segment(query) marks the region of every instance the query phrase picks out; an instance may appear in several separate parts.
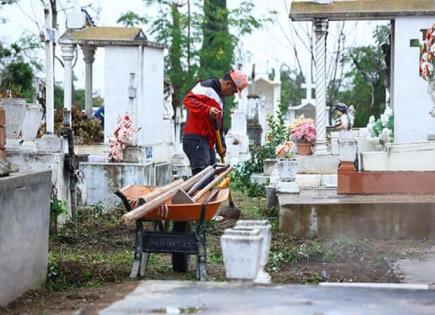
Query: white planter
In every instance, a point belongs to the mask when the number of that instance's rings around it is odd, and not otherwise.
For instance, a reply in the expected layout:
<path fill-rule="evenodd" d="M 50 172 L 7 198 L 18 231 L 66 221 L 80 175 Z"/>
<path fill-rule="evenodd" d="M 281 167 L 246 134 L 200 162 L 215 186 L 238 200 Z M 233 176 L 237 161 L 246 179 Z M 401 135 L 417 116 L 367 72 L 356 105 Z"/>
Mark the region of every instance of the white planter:
<path fill-rule="evenodd" d="M 355 161 L 358 147 L 358 142 L 355 140 L 340 140 L 338 141 L 339 147 L 339 160 L 345 162 L 353 162 Z"/>
<path fill-rule="evenodd" d="M 280 181 L 285 182 L 291 182 L 295 180 L 297 172 L 297 161 L 294 159 L 282 159 L 278 161 L 278 170 Z"/>
<path fill-rule="evenodd" d="M 24 119 L 22 127 L 22 139 L 25 140 L 32 140 L 36 138 L 37 132 L 41 124 L 43 113 L 42 107 L 39 105 L 28 104 L 27 109 Z"/>
<path fill-rule="evenodd" d="M 270 158 L 268 159 L 264 159 L 263 162 L 263 174 L 269 176 L 271 175 L 275 168 L 276 170 L 278 162 L 278 161 L 279 160 Z"/>
<path fill-rule="evenodd" d="M 256 283 L 267 284 L 271 283 L 271 277 L 264 269 L 268 261 L 269 257 L 272 235 L 270 222 L 266 220 L 238 220 L 234 229 L 248 228 L 253 229 L 260 229 L 263 235 L 262 249 L 261 252 L 259 271 L 255 280 Z"/>
<path fill-rule="evenodd" d="M 254 280 L 257 276 L 260 265 L 261 254 L 262 250 L 263 235 L 259 229 L 240 230 L 230 229 L 226 229 L 224 233 L 221 237 L 221 245 L 226 275 L 226 277 L 231 279 Z"/>
<path fill-rule="evenodd" d="M 20 135 L 27 110 L 27 105 L 25 99 L 19 98 L 4 98 L 0 100 L 0 106 L 4 107 L 6 112 L 6 139 L 16 139 L 20 137 Z"/>

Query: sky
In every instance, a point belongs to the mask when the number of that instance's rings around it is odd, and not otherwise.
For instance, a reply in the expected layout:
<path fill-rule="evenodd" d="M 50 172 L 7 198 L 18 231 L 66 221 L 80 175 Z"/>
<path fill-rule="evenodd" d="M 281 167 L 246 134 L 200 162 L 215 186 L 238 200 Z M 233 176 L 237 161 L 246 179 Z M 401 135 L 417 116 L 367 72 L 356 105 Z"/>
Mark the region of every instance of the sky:
<path fill-rule="evenodd" d="M 273 19 L 273 23 L 269 23 L 260 30 L 256 30 L 253 34 L 240 38 L 239 45 L 242 49 L 245 63 L 245 71 L 250 72 L 253 64 L 255 62 L 257 74 L 265 74 L 273 67 L 277 68 L 284 63 L 293 68 L 297 65 L 293 50 L 293 43 L 295 43 L 304 69 L 308 68 L 309 55 L 307 50 L 292 30 L 288 16 L 291 0 L 272 0 L 268 1 L 254 0 L 255 8 L 254 15 L 260 16 L 276 10 L 277 14 Z M 40 0 L 19 0 L 18 4 L 2 7 L 0 12 L 0 16 L 6 19 L 6 23 L 0 25 L 0 40 L 4 42 L 14 42 L 26 31 L 36 33 L 39 27 L 43 26 L 43 9 Z M 116 25 L 116 21 L 123 12 L 132 11 L 138 13 L 146 11 L 142 0 L 80 0 L 80 6 L 90 6 L 88 10 L 98 26 Z M 372 43 L 371 33 L 377 23 L 373 21 L 365 22 L 346 22 L 346 42 L 348 46 L 366 45 Z M 101 95 L 105 95 L 103 88 L 104 56 L 103 49 L 98 49 L 95 57 L 94 68 L 94 91 Z M 59 20 L 59 27 L 61 35 L 65 29 L 65 12 L 71 12 L 73 5 L 73 0 L 58 0 Z M 78 79 L 77 88 L 84 88 L 84 63 L 81 55 L 73 72 Z M 330 23 L 330 33 L 328 38 L 330 49 L 333 50 L 336 35 L 337 23 Z M 301 34 L 310 29 L 310 25 L 293 22 L 294 28 Z M 55 74 L 57 82 L 63 80 L 63 72 L 61 67 L 57 62 Z M 229 9 L 236 8 L 242 0 L 227 0 Z M 43 61 L 44 54 L 42 50 L 39 58 Z M 60 49 L 56 53 L 60 58 Z M 144 31 L 148 33 L 145 26 Z"/>

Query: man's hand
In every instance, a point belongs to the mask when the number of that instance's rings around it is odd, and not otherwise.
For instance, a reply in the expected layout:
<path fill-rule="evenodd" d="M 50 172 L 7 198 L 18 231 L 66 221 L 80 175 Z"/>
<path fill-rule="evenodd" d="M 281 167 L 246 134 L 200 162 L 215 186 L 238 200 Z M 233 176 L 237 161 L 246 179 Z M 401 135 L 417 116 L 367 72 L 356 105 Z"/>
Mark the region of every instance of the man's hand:
<path fill-rule="evenodd" d="M 220 113 L 222 112 L 218 109 L 214 107 L 211 107 L 209 110 L 209 116 L 212 120 L 213 119 L 217 118 L 219 113 Z"/>

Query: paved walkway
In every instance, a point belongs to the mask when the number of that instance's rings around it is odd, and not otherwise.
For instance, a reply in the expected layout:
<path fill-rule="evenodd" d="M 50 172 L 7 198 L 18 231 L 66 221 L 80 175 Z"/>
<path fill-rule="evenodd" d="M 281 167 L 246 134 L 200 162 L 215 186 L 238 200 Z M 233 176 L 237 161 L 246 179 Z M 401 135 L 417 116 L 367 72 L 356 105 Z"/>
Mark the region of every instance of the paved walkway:
<path fill-rule="evenodd" d="M 116 302 L 99 313 L 104 315 L 121 314 L 226 314 L 273 315 L 282 314 L 337 315 L 341 314 L 364 315 L 392 314 L 396 315 L 421 314 L 435 314 L 435 290 L 417 290 L 413 289 L 338 287 L 298 285 L 272 286 L 256 286 L 249 284 L 205 282 L 157 281 L 142 281 L 136 290 L 126 296 L 123 300 Z"/>
<path fill-rule="evenodd" d="M 429 249 L 425 250 L 422 254 L 417 256 L 399 260 L 393 264 L 396 271 L 402 274 L 404 278 L 403 278 L 402 282 L 409 283 L 423 283 L 435 285 L 435 246 Z"/>

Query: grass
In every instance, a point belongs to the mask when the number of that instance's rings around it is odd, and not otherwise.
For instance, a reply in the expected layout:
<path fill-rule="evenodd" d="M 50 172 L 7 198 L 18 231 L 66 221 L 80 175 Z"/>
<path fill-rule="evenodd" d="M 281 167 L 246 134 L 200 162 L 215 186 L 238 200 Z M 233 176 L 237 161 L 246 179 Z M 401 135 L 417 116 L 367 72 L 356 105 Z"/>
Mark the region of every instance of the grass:
<path fill-rule="evenodd" d="M 325 240 L 296 239 L 278 230 L 278 218 L 276 209 L 267 210 L 265 197 L 249 197 L 235 190 L 233 196 L 236 206 L 242 209 L 241 219 L 268 219 L 272 224 L 273 236 L 269 261 L 266 268 L 276 283 L 316 283 L 323 280 L 339 281 L 368 280 L 396 281 L 395 276 L 388 272 L 388 261 L 395 253 L 389 248 L 372 248 L 373 240 L 353 240 L 344 238 Z M 72 288 L 86 288 L 127 281 L 129 277 L 134 245 L 134 229 L 119 226 L 118 221 L 122 213 L 122 209 L 116 209 L 110 214 L 103 214 L 101 207 L 97 206 L 82 213 L 76 225 L 68 223 L 55 235 L 50 237 L 50 249 L 47 288 L 54 291 L 60 291 Z M 207 222 L 207 268 L 211 280 L 224 280 L 224 269 L 219 237 L 228 226 L 216 221 Z M 147 270 L 146 279 L 178 279 L 191 280 L 195 279 L 196 260 L 192 256 L 190 270 L 187 274 L 173 273 L 170 255 L 152 253 Z"/>

